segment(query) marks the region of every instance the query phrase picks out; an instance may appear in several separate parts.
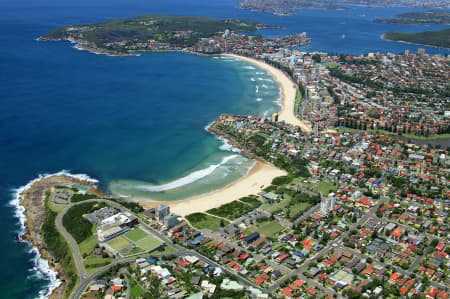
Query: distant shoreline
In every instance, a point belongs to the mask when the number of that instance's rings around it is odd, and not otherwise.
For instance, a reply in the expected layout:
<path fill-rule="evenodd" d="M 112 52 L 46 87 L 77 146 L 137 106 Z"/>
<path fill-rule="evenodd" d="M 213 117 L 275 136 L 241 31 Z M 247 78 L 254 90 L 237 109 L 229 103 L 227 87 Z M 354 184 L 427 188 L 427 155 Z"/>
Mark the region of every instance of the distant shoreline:
<path fill-rule="evenodd" d="M 268 72 L 275 80 L 280 86 L 282 94 L 282 106 L 280 111 L 278 112 L 280 121 L 284 121 L 287 123 L 299 126 L 304 132 L 312 132 L 311 127 L 305 122 L 297 118 L 294 111 L 297 89 L 296 84 L 285 74 L 280 70 L 262 61 L 252 58 L 242 56 L 234 54 L 221 54 L 221 56 L 231 57 L 245 61 L 250 63 Z"/>
<path fill-rule="evenodd" d="M 381 35 L 380 34 L 380 38 L 385 41 L 392 42 L 396 42 L 413 45 L 419 46 L 423 46 L 428 47 L 440 49 L 450 49 L 450 48 L 434 46 L 433 45 L 423 44 L 415 43 L 399 40 L 392 40 L 385 37 L 386 33 L 385 33 Z"/>
<path fill-rule="evenodd" d="M 209 193 L 203 194 L 182 200 L 172 201 L 151 201 L 153 202 L 138 201 L 143 207 L 150 208 L 163 204 L 170 206 L 173 212 L 182 216 L 198 212 L 204 212 L 208 210 L 238 199 L 242 197 L 257 193 L 261 191 L 261 186 L 269 186 L 273 178 L 287 174 L 285 171 L 263 161 L 257 160 L 254 166 L 250 169 L 248 173 L 237 180 L 222 188 L 213 191 Z M 297 88 L 294 82 L 285 74 L 280 70 L 261 61 L 255 59 L 234 54 L 221 54 L 218 56 L 232 57 L 252 64 L 268 72 L 280 86 L 282 97 L 282 106 L 279 112 L 279 120 L 283 120 L 287 123 L 297 125 L 304 131 L 311 132 L 311 128 L 307 124 L 296 117 L 294 110 Z"/>

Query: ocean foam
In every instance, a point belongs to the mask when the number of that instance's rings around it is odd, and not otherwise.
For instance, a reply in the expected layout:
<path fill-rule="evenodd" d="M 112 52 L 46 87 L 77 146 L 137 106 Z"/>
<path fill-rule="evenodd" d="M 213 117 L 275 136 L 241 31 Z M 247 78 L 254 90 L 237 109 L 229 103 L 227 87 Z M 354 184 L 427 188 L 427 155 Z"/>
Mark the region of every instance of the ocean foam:
<path fill-rule="evenodd" d="M 213 121 L 211 122 L 204 127 L 204 128 L 207 132 L 209 128 L 213 125 L 215 121 Z"/>
<path fill-rule="evenodd" d="M 252 66 L 244 66 L 243 69 L 254 70 L 256 70 L 256 68 Z"/>
<path fill-rule="evenodd" d="M 278 98 L 273 102 L 276 104 L 280 107 L 282 108 L 283 106 L 283 93 L 280 87 L 279 91 L 279 95 Z"/>
<path fill-rule="evenodd" d="M 227 151 L 239 153 L 242 151 L 240 149 L 235 147 L 228 142 L 228 140 L 227 140 L 221 136 L 217 136 L 215 137 L 224 143 L 218 148 L 223 151 Z"/>
<path fill-rule="evenodd" d="M 255 79 L 252 77 L 249 79 L 253 82 L 255 82 Z"/>
<path fill-rule="evenodd" d="M 18 233 L 18 240 L 24 243 L 23 236 L 26 232 L 26 217 L 25 208 L 20 204 L 23 199 L 24 193 L 37 181 L 54 176 L 64 175 L 93 183 L 98 183 L 98 181 L 84 174 L 77 174 L 75 175 L 71 174 L 65 170 L 59 171 L 61 172 L 50 174 L 40 174 L 37 178 L 30 181 L 25 185 L 19 188 L 13 190 L 13 198 L 9 203 L 9 205 L 15 208 L 15 216 L 19 221 L 20 227 Z M 42 258 L 39 251 L 36 247 L 32 246 L 31 242 L 26 242 L 30 247 L 28 253 L 34 254 L 34 267 L 29 271 L 35 271 L 38 278 L 48 280 L 50 281 L 46 289 L 41 290 L 38 295 L 39 298 L 48 298 L 53 291 L 62 283 L 57 277 L 57 273 L 49 265 L 48 261 Z"/>
<path fill-rule="evenodd" d="M 256 93 L 259 93 L 259 86 L 256 86 Z"/>
<path fill-rule="evenodd" d="M 240 156 L 236 155 L 231 155 L 231 156 L 224 157 L 220 163 L 208 166 L 208 167 L 191 173 L 186 176 L 168 183 L 160 185 L 152 186 L 137 186 L 136 188 L 147 191 L 152 192 L 158 192 L 165 191 L 181 187 L 199 180 L 211 174 L 215 170 L 229 161 Z"/>
<path fill-rule="evenodd" d="M 258 102 L 260 102 L 264 99 L 260 98 L 257 98 L 256 101 Z"/>
<path fill-rule="evenodd" d="M 267 85 L 263 84 L 262 83 L 262 87 L 267 89 L 269 87 Z"/>

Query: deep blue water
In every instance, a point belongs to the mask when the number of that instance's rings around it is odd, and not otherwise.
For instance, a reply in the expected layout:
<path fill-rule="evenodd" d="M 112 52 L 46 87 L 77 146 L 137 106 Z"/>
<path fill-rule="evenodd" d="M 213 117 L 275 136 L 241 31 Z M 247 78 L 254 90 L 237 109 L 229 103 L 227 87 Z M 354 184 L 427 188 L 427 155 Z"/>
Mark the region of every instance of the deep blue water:
<path fill-rule="evenodd" d="M 47 281 L 35 273 L 34 254 L 29 253 L 29 246 L 13 241 L 19 227 L 12 208 L 7 203 L 12 200 L 13 189 L 23 185 L 41 173 L 51 173 L 66 169 L 74 173 L 84 173 L 101 180 L 107 190 L 110 182 L 120 180 L 141 181 L 156 185 L 171 181 L 220 162 L 223 158 L 235 154 L 221 149 L 223 143 L 208 134 L 203 128 L 223 112 L 262 114 L 275 111 L 278 89 L 266 74 L 260 74 L 243 63 L 179 53 L 144 54 L 139 57 L 107 57 L 76 50 L 68 42 L 36 42 L 36 38 L 51 29 L 70 24 L 98 22 L 110 18 L 134 16 L 145 13 L 158 13 L 248 18 L 283 26 L 283 30 L 264 30 L 264 35 L 271 37 L 306 31 L 313 41 L 306 49 L 333 52 L 360 53 L 380 51 L 398 53 L 408 49 L 414 52 L 419 47 L 382 41 L 378 37 L 387 30 L 416 31 L 440 29 L 446 26 L 403 26 L 373 23 L 372 19 L 412 10 L 403 8 L 386 9 L 351 7 L 345 11 L 306 10 L 294 16 L 283 17 L 234 9 L 234 1 L 175 0 L 165 1 L 66 1 L 0 1 L 0 181 L 0 199 L 3 205 L 0 220 L 2 227 L 0 239 L 0 277 L 3 298 L 33 298 L 47 285 Z M 241 173 L 231 165 L 229 176 L 223 173 L 222 185 Z M 259 77 L 266 80 L 267 90 L 261 84 L 250 79 Z M 428 53 L 448 53 L 448 50 L 427 48 Z M 258 84 L 260 88 L 257 95 L 254 86 Z"/>

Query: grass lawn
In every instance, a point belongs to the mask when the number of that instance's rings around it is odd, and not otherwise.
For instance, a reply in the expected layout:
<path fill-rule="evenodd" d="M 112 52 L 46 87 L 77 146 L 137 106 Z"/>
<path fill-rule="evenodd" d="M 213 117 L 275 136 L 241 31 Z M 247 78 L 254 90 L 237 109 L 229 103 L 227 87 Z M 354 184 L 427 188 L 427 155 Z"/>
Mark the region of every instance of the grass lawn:
<path fill-rule="evenodd" d="M 309 203 L 303 202 L 299 202 L 301 203 L 294 204 L 294 205 L 290 207 L 291 215 L 297 215 L 297 213 L 308 210 L 311 205 Z"/>
<path fill-rule="evenodd" d="M 59 214 L 61 212 L 62 212 L 67 205 L 62 204 L 58 204 L 52 203 L 50 200 L 48 205 L 51 210 Z"/>
<path fill-rule="evenodd" d="M 253 208 L 249 205 L 241 201 L 237 200 L 236 200 L 229 203 L 219 206 L 221 207 L 211 209 L 207 211 L 207 213 L 220 217 L 229 219 L 233 220 L 252 210 Z"/>
<path fill-rule="evenodd" d="M 270 204 L 266 204 L 268 205 L 264 206 L 264 210 L 269 212 L 272 213 L 282 210 L 288 206 L 291 200 L 292 199 L 288 196 L 285 196 L 285 198 L 279 202 L 278 203 Z"/>
<path fill-rule="evenodd" d="M 148 234 L 142 230 L 138 228 L 135 229 L 126 233 L 125 236 L 125 237 L 134 242 L 138 241 L 148 236 Z"/>
<path fill-rule="evenodd" d="M 136 246 L 141 248 L 146 251 L 149 250 L 153 249 L 161 245 L 162 243 L 163 242 L 149 235 L 148 236 L 148 237 L 142 239 L 136 242 L 135 241 Z"/>
<path fill-rule="evenodd" d="M 129 278 L 130 288 L 130 294 L 132 298 L 138 297 L 142 297 L 145 295 L 145 291 L 140 288 L 132 278 Z"/>
<path fill-rule="evenodd" d="M 137 247 L 133 249 L 127 254 L 130 255 L 137 254 L 145 251 L 139 247 Z"/>
<path fill-rule="evenodd" d="M 113 262 L 115 260 L 112 258 L 104 258 L 100 256 L 89 256 L 83 263 L 86 269 L 87 274 L 89 275 L 93 273 L 99 269 Z"/>
<path fill-rule="evenodd" d="M 269 221 L 267 222 L 261 223 L 259 228 L 257 228 L 257 230 L 260 234 L 265 236 L 266 237 L 272 237 L 276 235 L 276 234 L 280 232 L 285 228 L 278 223 L 279 222 L 273 221 Z"/>
<path fill-rule="evenodd" d="M 240 198 L 239 200 L 250 205 L 254 208 L 256 208 L 262 205 L 262 202 L 255 196 L 248 196 L 246 197 Z"/>
<path fill-rule="evenodd" d="M 80 254 L 83 255 L 84 253 L 88 254 L 88 255 L 92 253 L 94 249 L 97 244 L 97 240 L 93 237 L 95 236 L 91 236 L 89 237 L 80 243 L 78 245 L 80 250 Z"/>
<path fill-rule="evenodd" d="M 221 226 L 220 225 L 221 221 L 223 221 L 225 226 L 229 224 L 229 222 L 216 217 L 201 213 L 195 213 L 193 214 L 187 215 L 185 218 L 189 221 L 192 226 L 198 229 L 204 229 L 206 228 L 215 231 L 219 230 Z"/>
<path fill-rule="evenodd" d="M 325 181 L 321 181 L 316 187 L 322 194 L 322 195 L 327 196 L 331 192 L 333 192 L 337 190 L 337 187 L 333 184 Z"/>
<path fill-rule="evenodd" d="M 131 244 L 131 242 L 122 236 L 119 236 L 105 243 L 114 249 L 114 250 L 119 251 L 124 248 L 125 248 Z"/>

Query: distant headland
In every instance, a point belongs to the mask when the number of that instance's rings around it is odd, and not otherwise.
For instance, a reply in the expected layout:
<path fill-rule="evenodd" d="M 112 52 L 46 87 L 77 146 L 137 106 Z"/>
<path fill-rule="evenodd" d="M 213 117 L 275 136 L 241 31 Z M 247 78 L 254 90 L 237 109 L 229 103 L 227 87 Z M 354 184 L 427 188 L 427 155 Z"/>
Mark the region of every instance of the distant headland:
<path fill-rule="evenodd" d="M 433 9 L 440 8 L 449 8 L 448 1 L 440 0 L 439 1 L 427 0 L 418 2 L 413 0 L 381 0 L 377 1 L 361 0 L 345 0 L 339 1 L 339 6 L 330 1 L 326 0 L 318 0 L 314 1 L 308 0 L 287 0 L 283 1 L 275 0 L 243 0 L 235 6 L 242 9 L 272 13 L 278 15 L 291 15 L 296 14 L 299 10 L 311 8 L 318 9 L 328 9 L 343 10 L 347 8 L 342 5 L 361 5 L 369 7 L 388 7 L 397 6 L 416 7 Z"/>
<path fill-rule="evenodd" d="M 234 53 L 253 56 L 257 54 L 273 51 L 282 48 L 300 46 L 309 42 L 305 33 L 276 39 L 265 39 L 258 35 L 239 34 L 238 32 L 255 32 L 259 29 L 268 28 L 279 28 L 276 26 L 272 26 L 254 21 L 238 19 L 219 19 L 203 17 L 155 15 L 143 15 L 135 18 L 121 19 L 112 19 L 102 23 L 66 26 L 51 31 L 38 38 L 43 41 L 54 40 L 66 40 L 77 43 L 78 48 L 101 54 L 120 56 L 129 56 L 138 51 L 184 51 L 202 54 Z"/>
<path fill-rule="evenodd" d="M 400 14 L 397 15 L 393 18 L 379 19 L 375 19 L 374 22 L 384 23 L 405 25 L 420 24 L 446 24 L 446 25 L 450 24 L 450 12 L 446 11 L 438 10 L 430 10 L 432 11 L 420 12 L 412 12 Z"/>
<path fill-rule="evenodd" d="M 426 46 L 444 48 L 450 48 L 450 29 L 446 29 L 439 31 L 427 31 L 415 33 L 391 32 L 384 33 L 381 37 L 382 39 L 388 41 L 395 41 Z"/>

